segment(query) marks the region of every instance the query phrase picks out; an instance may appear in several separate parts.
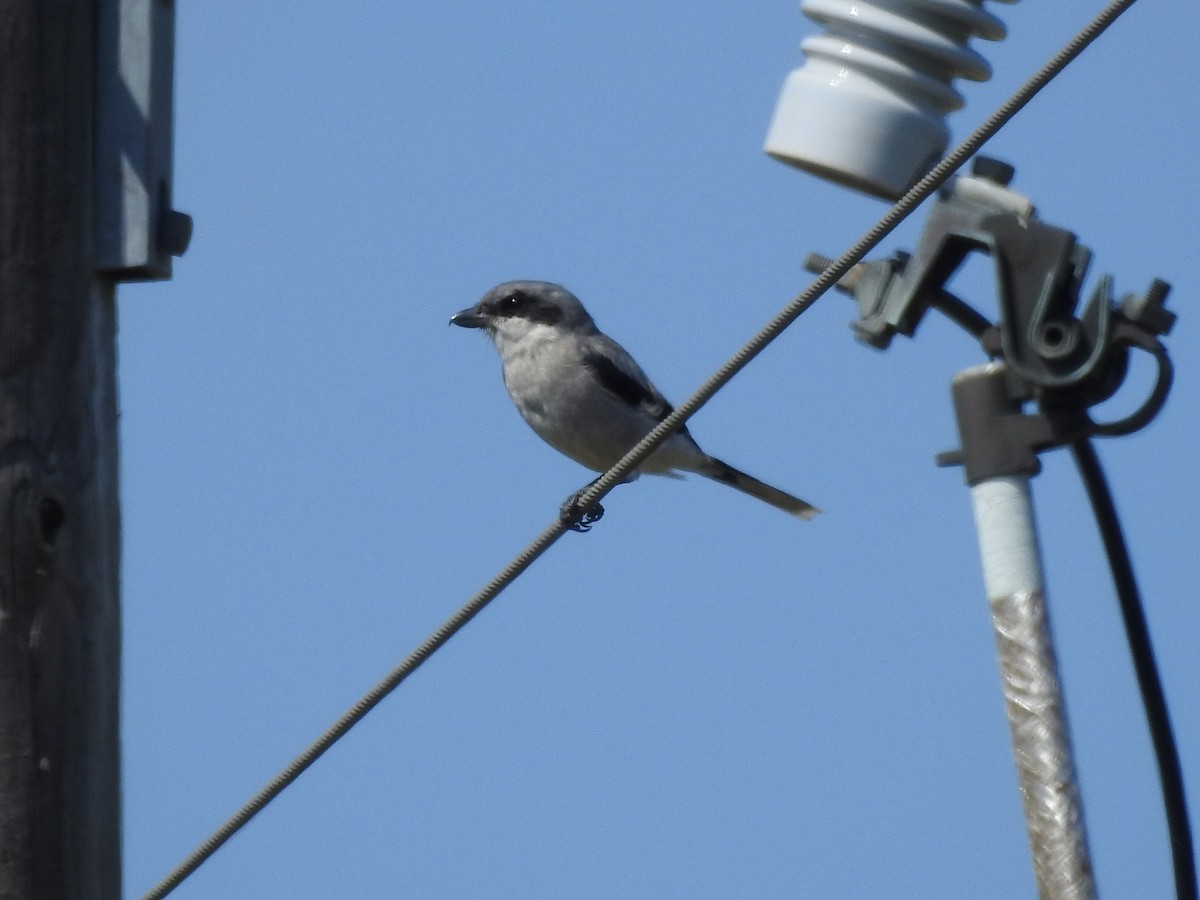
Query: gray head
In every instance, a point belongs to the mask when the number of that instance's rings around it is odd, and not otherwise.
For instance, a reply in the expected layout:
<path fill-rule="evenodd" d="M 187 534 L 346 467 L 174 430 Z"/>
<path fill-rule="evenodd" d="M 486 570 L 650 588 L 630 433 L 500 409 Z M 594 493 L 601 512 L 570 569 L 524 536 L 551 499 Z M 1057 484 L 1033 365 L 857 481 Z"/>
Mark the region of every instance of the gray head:
<path fill-rule="evenodd" d="M 489 290 L 473 307 L 460 311 L 451 318 L 450 322 L 463 327 L 483 329 L 494 338 L 499 334 L 527 333 L 537 326 L 546 326 L 575 332 L 594 333 L 596 329 L 594 322 L 581 303 L 570 291 L 555 283 L 536 281 L 512 281 L 503 283 Z"/>

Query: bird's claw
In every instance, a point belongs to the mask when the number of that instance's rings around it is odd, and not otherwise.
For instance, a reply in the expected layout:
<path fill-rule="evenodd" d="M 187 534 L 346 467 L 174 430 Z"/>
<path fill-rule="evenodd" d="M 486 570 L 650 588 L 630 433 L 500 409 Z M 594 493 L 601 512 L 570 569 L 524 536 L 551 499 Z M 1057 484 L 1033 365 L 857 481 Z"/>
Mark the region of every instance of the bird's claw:
<path fill-rule="evenodd" d="M 560 507 L 560 520 L 571 530 L 581 533 L 585 533 L 590 530 L 592 526 L 604 516 L 604 507 L 597 503 L 586 509 L 580 509 L 579 501 L 583 491 L 579 491 L 571 495 Z"/>
<path fill-rule="evenodd" d="M 603 517 L 604 513 L 604 508 L 598 503 L 588 509 L 583 511 L 578 520 L 570 526 L 572 530 L 582 533 L 589 531 L 593 525 Z"/>

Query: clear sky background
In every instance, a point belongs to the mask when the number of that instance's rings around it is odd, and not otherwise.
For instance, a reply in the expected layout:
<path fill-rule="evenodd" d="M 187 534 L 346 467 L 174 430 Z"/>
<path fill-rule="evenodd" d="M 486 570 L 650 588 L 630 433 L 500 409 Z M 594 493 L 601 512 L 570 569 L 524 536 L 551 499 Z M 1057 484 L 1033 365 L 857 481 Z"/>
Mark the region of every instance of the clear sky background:
<path fill-rule="evenodd" d="M 811 279 L 800 266 L 806 252 L 839 253 L 887 207 L 777 163 L 760 152 L 777 94 L 813 26 L 790 0 L 727 2 L 267 2 L 182 3 L 178 7 L 175 204 L 195 217 L 196 235 L 172 282 L 120 289 L 124 534 L 124 763 L 126 895 L 140 896 L 552 521 L 561 500 L 593 476 L 539 442 L 510 407 L 491 345 L 446 320 L 502 279 L 533 278 L 564 282 L 678 403 Z M 881 354 L 852 340 L 850 300 L 829 294 L 691 421 L 705 449 L 827 509 L 805 524 L 704 479 L 645 479 L 610 494 L 602 524 L 557 546 L 176 892 L 179 898 L 1012 898 L 1035 896 L 969 502 L 960 471 L 935 468 L 934 454 L 957 445 L 948 382 L 983 356 L 964 334 L 931 315 L 917 336 Z M 1164 277 L 1181 320 L 1168 342 L 1179 373 L 1167 410 L 1147 431 L 1100 445 L 1131 544 L 1191 790 L 1192 822 L 1200 823 L 1198 364 L 1200 357 L 1196 62 L 1200 17 L 1186 0 L 1143 0 L 990 144 L 1049 222 L 1074 230 L 1097 253 L 1090 280 L 1111 271 L 1122 293 Z M 1098 886 L 1107 898 L 1154 898 L 1170 894 L 1170 865 L 1156 774 L 1107 569 L 1078 477 L 1064 451 L 1048 454 L 1034 492 Z M 1100 3 L 990 4 L 1010 29 L 1006 42 L 979 46 L 996 68 L 990 83 L 961 85 L 969 105 L 950 121 L 960 139 L 1099 9 Z M 995 310 L 987 261 L 977 260 L 955 286 L 982 309 Z M 875 254 L 915 246 L 923 209 Z"/>

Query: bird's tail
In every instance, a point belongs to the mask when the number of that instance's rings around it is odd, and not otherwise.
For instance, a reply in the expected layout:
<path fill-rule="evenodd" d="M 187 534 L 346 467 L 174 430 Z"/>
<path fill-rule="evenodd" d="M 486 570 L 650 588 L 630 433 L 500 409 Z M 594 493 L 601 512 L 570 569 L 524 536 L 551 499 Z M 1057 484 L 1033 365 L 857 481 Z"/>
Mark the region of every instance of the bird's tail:
<path fill-rule="evenodd" d="M 786 512 L 806 520 L 814 517 L 822 511 L 809 503 L 759 480 L 715 458 L 710 458 L 704 468 L 699 470 L 700 474 L 715 481 L 728 485 Z"/>

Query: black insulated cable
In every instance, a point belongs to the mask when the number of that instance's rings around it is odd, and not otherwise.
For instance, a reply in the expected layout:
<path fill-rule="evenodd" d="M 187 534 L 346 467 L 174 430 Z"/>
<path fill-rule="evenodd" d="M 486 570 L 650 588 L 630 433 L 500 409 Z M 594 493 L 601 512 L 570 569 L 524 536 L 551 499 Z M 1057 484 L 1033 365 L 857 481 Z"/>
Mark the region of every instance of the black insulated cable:
<path fill-rule="evenodd" d="M 1071 450 L 1092 506 L 1110 566 L 1158 767 L 1173 862 L 1177 900 L 1197 900 L 1197 879 L 1193 842 L 1187 808 L 1182 769 L 1164 692 L 1156 664 L 1148 627 L 1132 565 L 1112 496 L 1097 454 L 1090 440 L 1085 438 L 1072 443 Z"/>

